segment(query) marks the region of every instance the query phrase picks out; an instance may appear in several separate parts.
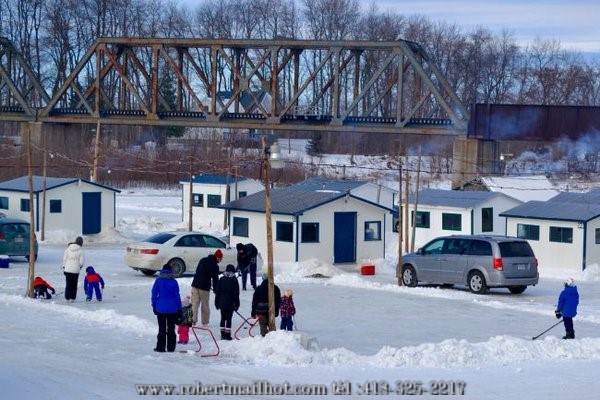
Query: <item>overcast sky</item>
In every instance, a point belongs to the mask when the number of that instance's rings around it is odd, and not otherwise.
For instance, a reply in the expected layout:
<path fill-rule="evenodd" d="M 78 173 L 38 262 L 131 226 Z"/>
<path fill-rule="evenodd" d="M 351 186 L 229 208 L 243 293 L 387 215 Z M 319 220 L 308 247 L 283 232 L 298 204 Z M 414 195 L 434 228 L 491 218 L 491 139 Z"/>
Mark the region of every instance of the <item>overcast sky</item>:
<path fill-rule="evenodd" d="M 403 14 L 423 14 L 434 20 L 444 20 L 458 25 L 468 30 L 478 25 L 486 26 L 496 32 L 506 29 L 512 32 L 519 44 L 523 45 L 533 42 L 536 37 L 544 39 L 558 39 L 564 47 L 589 52 L 600 52 L 600 0 L 457 0 L 377 0 L 376 2 L 382 10 L 391 9 Z"/>
<path fill-rule="evenodd" d="M 600 53 L 600 0 L 407 0 L 375 0 L 381 11 L 390 9 L 405 15 L 419 14 L 427 16 L 434 21 L 441 20 L 459 25 L 467 31 L 478 25 L 486 26 L 496 32 L 506 29 L 512 32 L 519 45 L 531 44 L 536 37 L 559 40 L 564 48 L 588 52 Z M 178 0 L 192 7 L 203 2 L 203 0 Z M 360 0 L 361 5 L 367 8 L 371 1 Z"/>

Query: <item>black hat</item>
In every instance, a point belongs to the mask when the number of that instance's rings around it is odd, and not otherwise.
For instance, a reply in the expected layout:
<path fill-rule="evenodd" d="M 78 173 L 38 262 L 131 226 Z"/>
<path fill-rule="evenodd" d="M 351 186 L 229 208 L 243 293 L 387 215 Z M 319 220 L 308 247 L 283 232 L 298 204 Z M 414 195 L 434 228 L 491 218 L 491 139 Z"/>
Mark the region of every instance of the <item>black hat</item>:
<path fill-rule="evenodd" d="M 230 264 L 229 263 L 226 267 L 226 272 L 235 272 L 235 268 L 234 265 Z"/>
<path fill-rule="evenodd" d="M 236 246 L 237 251 L 245 250 L 244 249 L 245 245 L 244 247 L 243 243 L 237 243 Z"/>

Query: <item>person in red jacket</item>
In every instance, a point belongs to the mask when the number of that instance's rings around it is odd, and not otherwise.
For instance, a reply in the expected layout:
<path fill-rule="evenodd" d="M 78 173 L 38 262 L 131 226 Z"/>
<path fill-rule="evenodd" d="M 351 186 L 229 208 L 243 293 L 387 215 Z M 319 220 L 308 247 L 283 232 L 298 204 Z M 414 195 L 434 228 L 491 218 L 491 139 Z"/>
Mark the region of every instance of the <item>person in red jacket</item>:
<path fill-rule="evenodd" d="M 86 269 L 86 275 L 84 281 L 84 291 L 86 295 L 86 301 L 91 301 L 94 292 L 98 301 L 102 301 L 102 293 L 101 289 L 104 289 L 105 284 L 101 276 L 96 272 L 92 266 L 88 266 Z"/>
<path fill-rule="evenodd" d="M 50 290 L 54 294 L 56 293 L 55 289 L 46 281 L 42 278 L 36 275 L 33 282 L 35 297 L 38 298 L 51 299 L 52 295 L 47 291 Z"/>

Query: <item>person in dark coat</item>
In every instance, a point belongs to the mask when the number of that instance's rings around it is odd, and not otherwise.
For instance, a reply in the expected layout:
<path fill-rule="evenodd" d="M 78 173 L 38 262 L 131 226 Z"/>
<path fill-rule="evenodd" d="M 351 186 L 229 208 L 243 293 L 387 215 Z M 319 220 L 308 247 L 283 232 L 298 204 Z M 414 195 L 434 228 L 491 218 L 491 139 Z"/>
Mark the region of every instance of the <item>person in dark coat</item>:
<path fill-rule="evenodd" d="M 191 299 L 193 314 L 193 322 L 195 325 L 198 321 L 198 311 L 200 306 L 201 318 L 201 322 L 203 326 L 208 326 L 210 318 L 210 290 L 216 288 L 218 282 L 219 268 L 218 263 L 223 259 L 223 254 L 221 250 L 217 249 L 214 254 L 210 254 L 199 261 L 191 286 Z"/>
<path fill-rule="evenodd" d="M 575 335 L 573 323 L 573 319 L 577 314 L 577 309 L 579 301 L 579 296 L 577 288 L 572 278 L 568 278 L 564 283 L 564 288 L 560 294 L 558 299 L 558 303 L 555 312 L 557 319 L 563 318 L 563 323 L 565 328 L 566 334 L 562 339 L 575 339 Z"/>
<path fill-rule="evenodd" d="M 182 308 L 178 282 L 174 278 L 171 268 L 166 264 L 160 272 L 158 277 L 155 281 L 151 293 L 151 303 L 154 313 L 157 317 L 158 325 L 157 344 L 153 351 L 160 352 L 175 352 L 177 337 L 175 331 L 175 326 L 177 315 L 181 312 Z"/>
<path fill-rule="evenodd" d="M 240 304 L 240 300 L 239 296 L 240 292 L 239 285 L 235 272 L 235 268 L 232 264 L 226 265 L 226 271 L 220 279 L 215 289 L 215 306 L 221 313 L 220 327 L 222 340 L 232 340 L 231 334 L 232 318 L 234 311 L 238 310 Z"/>
<path fill-rule="evenodd" d="M 246 286 L 248 273 L 250 273 L 250 282 L 252 287 L 256 290 L 256 281 L 258 249 L 251 243 L 245 244 L 239 242 L 236 246 L 237 252 L 237 259 L 238 265 L 237 267 L 241 274 L 242 278 L 242 289 L 246 291 Z"/>
<path fill-rule="evenodd" d="M 269 331 L 269 314 L 268 291 L 268 276 L 264 273 L 262 282 L 256 289 L 253 294 L 251 316 L 254 318 L 258 318 L 259 322 L 261 336 L 265 336 Z M 275 316 L 276 318 L 279 314 L 281 295 L 279 287 L 274 285 Z"/>

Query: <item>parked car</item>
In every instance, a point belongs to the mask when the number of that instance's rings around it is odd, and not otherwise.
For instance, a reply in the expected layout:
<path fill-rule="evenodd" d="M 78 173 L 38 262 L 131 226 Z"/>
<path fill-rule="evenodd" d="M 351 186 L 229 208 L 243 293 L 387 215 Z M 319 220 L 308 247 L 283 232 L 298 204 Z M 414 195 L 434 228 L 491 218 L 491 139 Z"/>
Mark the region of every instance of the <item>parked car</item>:
<path fill-rule="evenodd" d="M 11 256 L 24 256 L 28 261 L 30 258 L 30 226 L 29 222 L 16 218 L 0 217 L 0 254 Z M 34 259 L 37 259 L 38 251 L 38 244 L 34 232 Z"/>
<path fill-rule="evenodd" d="M 219 248 L 223 253 L 223 259 L 219 265 L 222 272 L 227 264 L 237 265 L 237 252 L 235 248 L 231 248 L 223 240 L 211 235 L 199 232 L 162 232 L 154 235 L 140 242 L 129 244 L 126 249 L 125 260 L 127 266 L 150 276 L 162 269 L 163 265 L 168 264 L 172 269 L 174 275 L 179 277 L 186 273 L 194 273 L 200 259 L 212 254 Z"/>
<path fill-rule="evenodd" d="M 479 294 L 487 292 L 490 287 L 504 287 L 514 294 L 523 293 L 529 285 L 536 285 L 539 279 L 538 264 L 533 251 L 526 240 L 514 237 L 483 235 L 455 235 L 433 239 L 415 253 L 404 255 L 401 276 L 403 284 L 410 287 L 416 286 L 419 282 L 423 282 L 447 285 L 464 284 L 473 292 Z"/>

